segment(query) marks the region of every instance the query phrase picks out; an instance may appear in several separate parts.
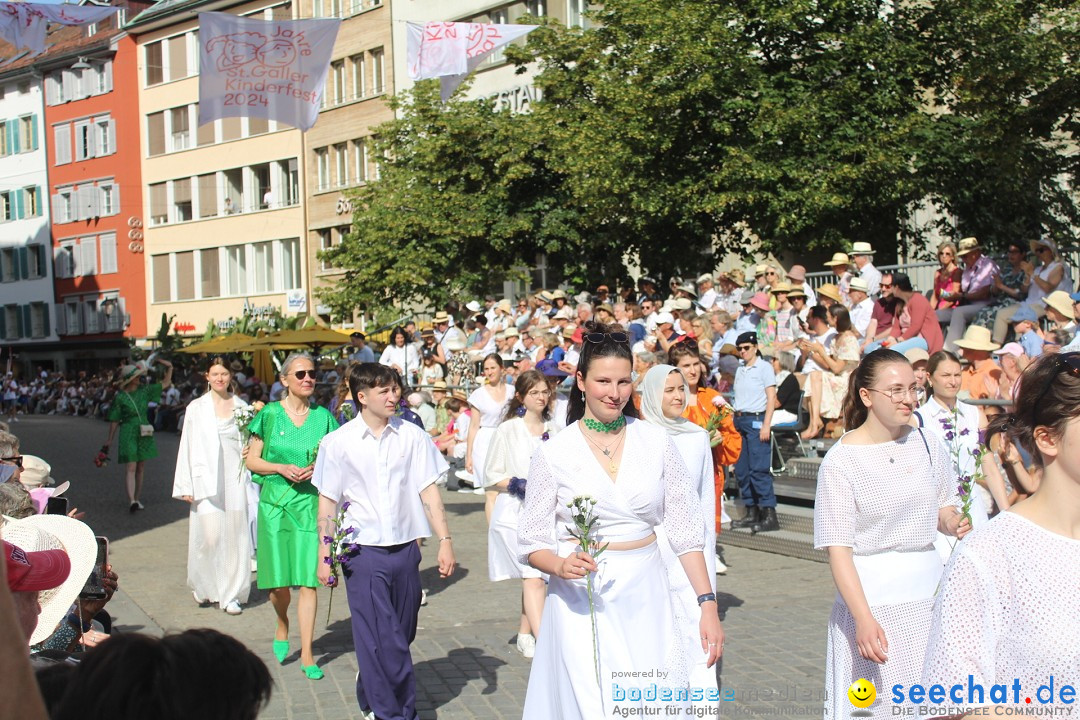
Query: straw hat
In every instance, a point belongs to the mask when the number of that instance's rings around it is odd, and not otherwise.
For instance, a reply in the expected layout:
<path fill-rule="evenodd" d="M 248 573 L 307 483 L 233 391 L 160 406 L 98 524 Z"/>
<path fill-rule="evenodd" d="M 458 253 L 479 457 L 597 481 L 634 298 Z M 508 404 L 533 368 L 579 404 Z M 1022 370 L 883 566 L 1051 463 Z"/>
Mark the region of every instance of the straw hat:
<path fill-rule="evenodd" d="M 124 365 L 120 370 L 115 383 L 122 386 L 126 385 L 136 378 L 146 373 L 147 369 L 143 364 L 139 363 Z"/>
<path fill-rule="evenodd" d="M 754 277 L 765 275 L 767 273 L 769 266 L 766 264 L 758 264 L 754 269 Z"/>
<path fill-rule="evenodd" d="M 816 294 L 827 298 L 839 303 L 843 302 L 838 288 L 835 284 L 827 283 L 816 289 Z"/>
<path fill-rule="evenodd" d="M 444 311 L 439 311 L 435 313 L 432 321 L 435 326 L 442 323 L 449 323 L 450 319 L 449 315 Z"/>
<path fill-rule="evenodd" d="M 1068 292 L 1061 290 L 1057 290 L 1042 298 L 1042 302 L 1048 307 L 1052 308 L 1060 313 L 1070 320 L 1074 319 L 1073 308 L 1073 302 Z"/>
<path fill-rule="evenodd" d="M 963 337 L 955 342 L 956 346 L 961 348 L 991 352 L 1000 348 L 1001 345 L 992 341 L 990 329 L 975 325 L 971 325 L 965 331 Z"/>
<path fill-rule="evenodd" d="M 4 517 L 3 534 L 4 539 L 27 553 L 60 549 L 66 552 L 70 563 L 70 571 L 65 581 L 55 589 L 41 591 L 39 598 L 41 609 L 37 626 L 30 640 L 31 645 L 38 644 L 51 635 L 79 594 L 93 570 L 97 554 L 97 547 L 93 532 L 90 527 L 80 521 L 60 515 L 35 515 L 19 520 Z"/>
<path fill-rule="evenodd" d="M 858 277 L 851 280 L 849 284 L 849 290 L 861 291 L 868 294 L 869 288 L 865 279 Z"/>
<path fill-rule="evenodd" d="M 852 256 L 873 255 L 875 252 L 870 243 L 864 242 L 854 242 L 850 253 Z"/>
<path fill-rule="evenodd" d="M 556 299 L 566 299 L 566 293 L 560 289 L 556 289 L 551 295 L 553 300 Z"/>
<path fill-rule="evenodd" d="M 495 307 L 509 313 L 512 311 L 510 300 L 506 298 L 499 300 Z"/>
<path fill-rule="evenodd" d="M 54 480 L 50 477 L 51 469 L 51 465 L 39 457 L 34 455 L 23 455 L 23 467 L 20 476 L 20 481 L 28 490 L 45 486 L 50 486 L 54 484 Z"/>
<path fill-rule="evenodd" d="M 822 264 L 831 267 L 836 266 L 849 265 L 850 261 L 848 255 L 842 252 L 838 252 L 833 255 L 831 260 Z"/>
<path fill-rule="evenodd" d="M 981 250 L 981 247 L 978 241 L 975 237 L 967 237 L 969 238 L 964 238 L 959 241 L 958 248 L 956 255 L 960 257 L 974 250 Z"/>
<path fill-rule="evenodd" d="M 437 380 L 432 383 L 432 390 L 440 390 L 445 391 L 447 388 L 447 384 L 445 380 Z"/>
<path fill-rule="evenodd" d="M 745 277 L 744 271 L 737 269 L 733 269 L 719 275 L 719 279 L 726 279 L 738 286 L 743 284 Z"/>
<path fill-rule="evenodd" d="M 557 320 L 563 319 L 568 320 L 573 320 L 573 312 L 568 306 L 564 306 L 564 307 L 557 311 L 553 317 Z"/>
<path fill-rule="evenodd" d="M 788 299 L 801 298 L 806 298 L 808 297 L 801 287 L 796 287 L 788 292 Z"/>
<path fill-rule="evenodd" d="M 792 291 L 791 285 L 787 282 L 781 281 L 771 288 L 771 293 L 791 293 Z"/>

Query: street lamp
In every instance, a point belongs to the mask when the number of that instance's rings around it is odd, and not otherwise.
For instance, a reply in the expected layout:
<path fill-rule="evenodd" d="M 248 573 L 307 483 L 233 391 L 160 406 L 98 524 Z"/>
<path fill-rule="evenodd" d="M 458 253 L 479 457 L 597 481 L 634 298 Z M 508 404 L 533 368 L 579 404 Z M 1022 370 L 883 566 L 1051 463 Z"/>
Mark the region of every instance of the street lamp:
<path fill-rule="evenodd" d="M 112 325 L 112 317 L 116 310 L 118 305 L 117 299 L 109 297 L 101 302 L 101 309 L 105 316 L 106 322 L 106 327 L 111 329 Z"/>

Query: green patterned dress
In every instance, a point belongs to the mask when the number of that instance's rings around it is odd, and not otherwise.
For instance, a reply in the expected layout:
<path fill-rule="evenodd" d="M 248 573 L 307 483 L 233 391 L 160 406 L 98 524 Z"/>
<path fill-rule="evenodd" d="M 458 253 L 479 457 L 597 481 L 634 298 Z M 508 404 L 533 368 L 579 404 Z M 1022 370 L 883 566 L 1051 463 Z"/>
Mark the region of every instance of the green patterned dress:
<path fill-rule="evenodd" d="M 163 387 L 159 382 L 147 385 L 143 385 L 133 392 L 120 391 L 115 394 L 106 417 L 106 421 L 119 423 L 118 444 L 118 463 L 123 464 L 143 461 L 157 457 L 158 453 L 153 435 L 145 437 L 140 436 L 140 425 L 148 424 L 148 403 L 153 402 L 160 402 Z"/>
<path fill-rule="evenodd" d="M 319 493 L 310 481 L 291 483 L 279 474 L 263 475 L 253 473 L 252 481 L 262 486 L 258 509 L 257 586 L 261 589 L 298 586 L 317 587 L 317 554 L 319 541 L 317 523 Z M 268 405 L 256 415 L 250 427 L 252 433 L 263 441 L 262 459 L 274 464 L 282 463 L 305 467 L 312 463 L 316 449 L 324 436 L 338 427 L 338 423 L 325 408 L 313 405 L 299 428 L 294 424 L 279 401 Z"/>

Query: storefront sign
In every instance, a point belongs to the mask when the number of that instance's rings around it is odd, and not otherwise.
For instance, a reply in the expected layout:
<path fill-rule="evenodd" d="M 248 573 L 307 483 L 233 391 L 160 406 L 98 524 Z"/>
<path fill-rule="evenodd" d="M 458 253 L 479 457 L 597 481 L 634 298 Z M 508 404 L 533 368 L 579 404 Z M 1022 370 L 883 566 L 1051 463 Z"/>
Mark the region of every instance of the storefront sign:
<path fill-rule="evenodd" d="M 305 291 L 301 289 L 287 291 L 287 309 L 289 312 L 302 313 L 307 311 L 307 296 Z"/>
<path fill-rule="evenodd" d="M 530 112 L 532 104 L 542 97 L 541 91 L 533 85 L 521 85 L 486 96 L 494 103 L 494 109 L 498 111 L 509 110 L 512 114 Z"/>
<path fill-rule="evenodd" d="M 196 328 L 194 324 L 189 323 L 185 322 L 174 322 L 174 331 L 178 333 L 183 333 L 194 332 Z"/>

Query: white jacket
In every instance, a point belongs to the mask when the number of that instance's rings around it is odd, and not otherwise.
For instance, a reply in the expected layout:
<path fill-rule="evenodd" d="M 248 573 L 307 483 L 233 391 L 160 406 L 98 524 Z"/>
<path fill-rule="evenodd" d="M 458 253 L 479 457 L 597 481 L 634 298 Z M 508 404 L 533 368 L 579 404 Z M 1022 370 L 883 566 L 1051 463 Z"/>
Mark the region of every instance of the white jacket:
<path fill-rule="evenodd" d="M 220 459 L 221 450 L 218 429 L 218 420 L 214 410 L 212 394 L 208 392 L 193 401 L 187 406 L 175 470 L 172 497 L 177 498 L 187 495 L 198 501 L 217 495 L 221 480 L 216 474 Z M 248 406 L 246 402 L 237 396 L 233 396 L 234 409 Z M 242 474 L 249 477 L 249 472 L 245 469 Z"/>

